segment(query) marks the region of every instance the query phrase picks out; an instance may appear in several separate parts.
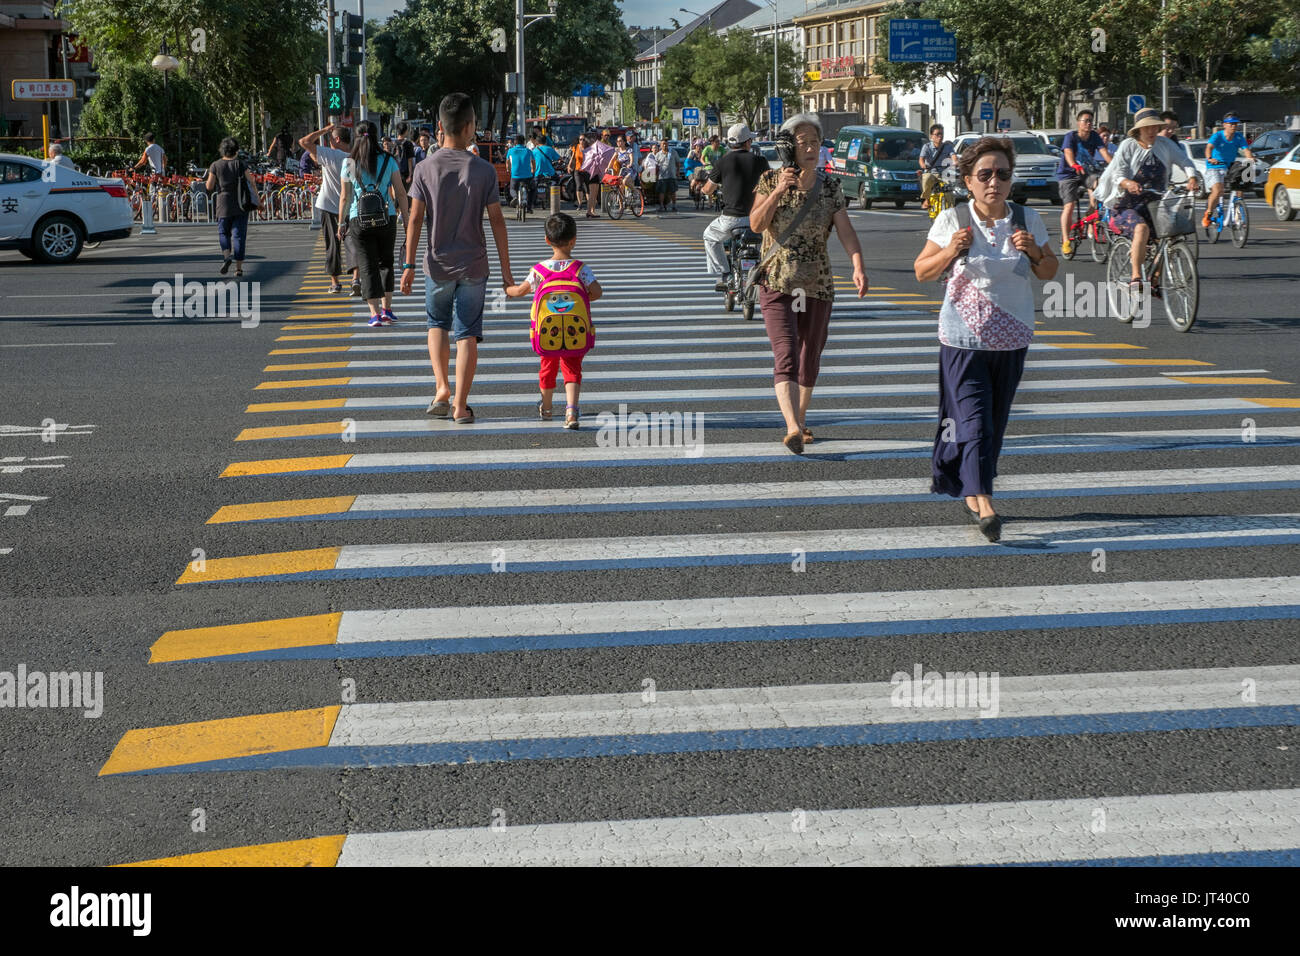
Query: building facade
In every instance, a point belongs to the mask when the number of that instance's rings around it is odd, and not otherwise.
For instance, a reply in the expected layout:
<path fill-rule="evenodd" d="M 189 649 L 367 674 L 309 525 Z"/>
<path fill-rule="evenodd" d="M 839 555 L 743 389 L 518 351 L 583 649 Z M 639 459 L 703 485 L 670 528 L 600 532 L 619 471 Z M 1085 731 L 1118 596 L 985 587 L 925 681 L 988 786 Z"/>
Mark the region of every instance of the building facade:
<path fill-rule="evenodd" d="M 799 91 L 803 110 L 814 112 L 857 112 L 866 123 L 883 123 L 891 105 L 891 86 L 872 70 L 876 57 L 886 58 L 888 54 L 888 19 L 880 14 L 890 0 L 824 0 L 809 7 L 804 14 L 793 18 L 794 24 L 803 31 L 804 87 Z"/>
<path fill-rule="evenodd" d="M 12 97 L 14 79 L 62 79 L 63 67 L 59 52 L 62 32 L 67 28 L 64 21 L 54 17 L 54 0 L 31 0 L 31 2 L 0 2 L 0 135 L 31 137 L 40 137 L 42 133 L 42 116 L 48 111 L 46 102 L 27 100 L 15 101 Z M 50 103 L 49 108 L 51 132 L 66 136 L 68 109 L 60 103 Z M 74 114 L 80 104 L 73 104 Z"/>

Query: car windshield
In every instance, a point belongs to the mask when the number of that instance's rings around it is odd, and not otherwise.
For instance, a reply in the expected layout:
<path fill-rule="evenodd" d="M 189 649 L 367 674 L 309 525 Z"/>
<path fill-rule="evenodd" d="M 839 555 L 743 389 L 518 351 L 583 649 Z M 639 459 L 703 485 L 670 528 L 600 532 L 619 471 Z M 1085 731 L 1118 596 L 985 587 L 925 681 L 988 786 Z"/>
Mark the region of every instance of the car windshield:
<path fill-rule="evenodd" d="M 875 136 L 874 143 L 874 160 L 911 160 L 919 158 L 924 139 L 918 134 L 914 135 L 896 134 L 884 134 Z"/>
<path fill-rule="evenodd" d="M 1035 136 L 1027 136 L 1023 137 L 1009 137 L 1017 155 L 1052 155 L 1047 146 Z"/>

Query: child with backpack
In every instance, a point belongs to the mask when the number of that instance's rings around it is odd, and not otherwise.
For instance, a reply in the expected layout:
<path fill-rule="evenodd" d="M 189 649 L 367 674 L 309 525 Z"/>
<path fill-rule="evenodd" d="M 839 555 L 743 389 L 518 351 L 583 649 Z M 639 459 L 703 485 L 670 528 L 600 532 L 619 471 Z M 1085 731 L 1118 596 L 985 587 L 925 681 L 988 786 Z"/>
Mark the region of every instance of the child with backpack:
<path fill-rule="evenodd" d="M 512 298 L 533 294 L 530 335 L 533 349 L 540 357 L 539 381 L 541 394 L 537 407 L 540 421 L 551 421 L 553 414 L 552 404 L 558 369 L 562 368 L 566 387 L 566 413 L 564 427 L 571 430 L 579 428 L 579 402 L 582 357 L 594 346 L 595 334 L 590 315 L 590 304 L 601 297 L 602 291 L 590 267 L 570 257 L 576 241 L 576 222 L 573 217 L 561 213 L 549 216 L 545 225 L 545 237 L 553 256 L 532 268 L 523 283 L 507 286 L 506 294 Z"/>

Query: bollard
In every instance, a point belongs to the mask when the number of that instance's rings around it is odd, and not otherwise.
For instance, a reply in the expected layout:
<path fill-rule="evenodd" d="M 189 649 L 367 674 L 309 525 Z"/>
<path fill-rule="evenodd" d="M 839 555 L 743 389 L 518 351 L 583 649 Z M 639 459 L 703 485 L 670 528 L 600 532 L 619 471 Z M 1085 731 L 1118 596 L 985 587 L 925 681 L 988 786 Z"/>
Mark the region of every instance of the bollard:
<path fill-rule="evenodd" d="M 560 188 L 558 184 L 552 184 L 549 189 L 550 197 L 550 213 L 553 215 L 560 213 L 560 205 L 561 199 L 560 192 Z"/>
<path fill-rule="evenodd" d="M 156 234 L 156 229 L 153 222 L 153 212 L 152 203 L 150 197 L 146 195 L 143 200 L 142 207 L 142 224 L 141 235 L 149 235 Z"/>

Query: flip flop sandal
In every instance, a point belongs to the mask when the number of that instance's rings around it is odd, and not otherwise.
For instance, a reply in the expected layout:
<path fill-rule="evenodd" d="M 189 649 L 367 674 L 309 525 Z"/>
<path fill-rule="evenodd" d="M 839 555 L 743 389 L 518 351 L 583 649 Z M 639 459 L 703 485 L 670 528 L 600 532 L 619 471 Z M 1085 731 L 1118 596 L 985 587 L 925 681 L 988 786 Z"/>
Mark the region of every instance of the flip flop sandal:
<path fill-rule="evenodd" d="M 790 451 L 797 455 L 802 455 L 804 448 L 803 438 L 801 433 L 793 433 L 785 436 L 783 443 Z"/>
<path fill-rule="evenodd" d="M 449 416 L 451 409 L 450 403 L 446 401 L 440 401 L 435 398 L 428 407 L 426 413 L 432 416 L 445 419 Z"/>
<path fill-rule="evenodd" d="M 814 442 L 815 439 L 813 434 L 805 425 L 802 429 L 802 438 L 805 445 Z"/>
<path fill-rule="evenodd" d="M 539 400 L 537 407 L 540 421 L 551 421 L 553 418 L 553 408 L 545 408 L 543 402 Z"/>
<path fill-rule="evenodd" d="M 466 406 L 466 415 L 454 419 L 454 424 L 471 424 L 475 423 L 475 416 L 472 407 Z"/>

